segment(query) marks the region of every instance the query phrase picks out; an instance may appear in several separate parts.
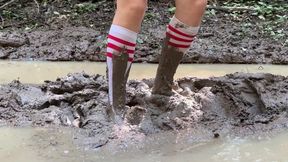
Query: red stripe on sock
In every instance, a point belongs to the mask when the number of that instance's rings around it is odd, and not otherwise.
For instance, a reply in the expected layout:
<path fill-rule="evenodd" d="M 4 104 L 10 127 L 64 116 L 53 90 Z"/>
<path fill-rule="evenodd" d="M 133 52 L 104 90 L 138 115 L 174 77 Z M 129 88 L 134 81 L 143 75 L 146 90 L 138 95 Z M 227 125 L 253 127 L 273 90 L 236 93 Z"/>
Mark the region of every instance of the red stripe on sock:
<path fill-rule="evenodd" d="M 113 49 L 119 52 L 121 52 L 122 48 L 123 50 L 124 48 L 119 47 L 111 43 L 108 43 L 107 46 L 108 47 Z M 134 50 L 124 49 L 128 52 L 126 53 L 133 54 L 134 52 Z"/>
<path fill-rule="evenodd" d="M 177 48 L 188 48 L 191 46 L 189 45 L 184 45 L 176 44 L 172 42 L 170 42 L 169 40 L 168 45 L 170 45 Z"/>
<path fill-rule="evenodd" d="M 176 36 L 171 34 L 172 33 L 166 32 L 167 35 L 171 38 L 175 40 L 183 42 L 187 42 L 191 43 L 193 40 L 194 39 L 189 40 L 180 38 Z"/>
<path fill-rule="evenodd" d="M 132 43 L 124 40 L 116 37 L 112 35 L 109 34 L 108 37 L 109 38 L 114 40 L 118 42 L 128 46 L 132 46 L 134 47 L 137 45 L 134 43 Z"/>
<path fill-rule="evenodd" d="M 133 62 L 134 59 L 129 57 L 128 60 L 129 62 Z"/>
<path fill-rule="evenodd" d="M 114 55 L 111 53 L 107 52 L 106 55 L 108 57 L 113 59 Z M 130 57 L 128 59 L 129 62 L 133 62 L 134 59 Z"/>
<path fill-rule="evenodd" d="M 113 54 L 108 52 L 106 54 L 107 57 L 113 58 Z"/>
<path fill-rule="evenodd" d="M 186 37 L 192 38 L 196 37 L 193 35 L 189 35 L 182 32 L 170 25 L 168 25 L 168 28 L 172 31 L 178 34 Z"/>

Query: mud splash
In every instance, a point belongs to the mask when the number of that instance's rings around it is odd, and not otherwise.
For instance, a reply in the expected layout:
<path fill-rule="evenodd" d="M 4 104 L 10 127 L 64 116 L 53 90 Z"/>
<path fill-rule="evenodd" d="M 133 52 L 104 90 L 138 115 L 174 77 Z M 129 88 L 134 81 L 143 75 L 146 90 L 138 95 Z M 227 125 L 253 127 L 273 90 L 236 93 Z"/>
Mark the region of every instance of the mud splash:
<path fill-rule="evenodd" d="M 59 78 L 55 81 L 46 81 L 44 85 L 34 86 L 22 84 L 18 81 L 0 87 L 0 125 L 21 126 L 39 126 L 44 127 L 53 125 L 56 126 L 79 127 L 76 141 L 78 140 L 79 144 L 91 149 L 95 149 L 104 147 L 109 148 L 125 148 L 135 144 L 140 148 L 142 142 L 148 135 L 169 132 L 175 133 L 185 130 L 192 130 L 187 133 L 183 133 L 181 138 L 192 137 L 191 142 L 196 142 L 200 140 L 207 140 L 224 136 L 228 134 L 243 136 L 247 135 L 286 129 L 288 125 L 287 115 L 288 99 L 287 93 L 288 89 L 288 77 L 280 76 L 269 74 L 250 74 L 240 73 L 230 74 L 223 77 L 215 77 L 207 79 L 189 78 L 178 79 L 174 87 L 174 94 L 170 97 L 155 95 L 151 95 L 151 91 L 153 80 L 145 79 L 141 81 L 134 80 L 130 80 L 127 87 L 127 101 L 123 116 L 123 125 L 118 125 L 111 121 L 106 114 L 107 102 L 107 94 L 108 90 L 107 85 L 106 78 L 100 75 L 95 75 L 91 76 L 83 73 L 75 73 L 63 78 Z"/>

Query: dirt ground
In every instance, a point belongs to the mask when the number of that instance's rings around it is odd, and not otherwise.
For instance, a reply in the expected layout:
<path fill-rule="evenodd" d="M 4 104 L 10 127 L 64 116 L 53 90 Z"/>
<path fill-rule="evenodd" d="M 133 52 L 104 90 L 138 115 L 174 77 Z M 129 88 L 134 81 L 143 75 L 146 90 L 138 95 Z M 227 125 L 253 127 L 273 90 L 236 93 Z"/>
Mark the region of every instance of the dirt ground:
<path fill-rule="evenodd" d="M 153 79 L 135 80 L 130 80 L 127 87 L 127 101 L 125 109 L 122 114 L 120 122 L 115 123 L 107 114 L 107 95 L 108 91 L 107 84 L 105 77 L 98 75 L 90 76 L 83 73 L 71 74 L 63 78 L 59 78 L 55 81 L 46 81 L 41 85 L 25 85 L 15 81 L 7 85 L 0 86 L 0 125 L 5 126 L 31 126 L 35 127 L 62 126 L 74 128 L 79 134 L 75 140 L 80 140 L 85 146 L 93 149 L 105 146 L 126 146 L 130 144 L 136 144 L 140 145 L 145 138 L 155 134 L 193 130 L 192 133 L 186 135 L 192 136 L 194 141 L 197 142 L 205 137 L 207 139 L 212 139 L 227 135 L 244 135 L 277 131 L 288 127 L 287 118 L 288 96 L 286 95 L 288 90 L 288 78 L 283 76 L 277 76 L 270 74 L 250 74 L 240 73 L 230 74 L 223 77 L 218 77 L 206 79 L 192 78 L 183 78 L 176 81 L 174 88 L 174 95 L 170 96 L 152 95 L 151 91 Z"/>
<path fill-rule="evenodd" d="M 54 2 L 40 8 L 40 14 L 37 14 L 33 1 L 29 2 L 18 9 L 27 14 L 26 19 L 19 16 L 13 19 L 9 19 L 4 22 L 4 26 L 0 34 L 0 40 L 8 40 L 14 42 L 14 44 L 7 44 L 0 49 L 0 59 L 27 60 L 71 61 L 82 61 L 86 60 L 95 61 L 105 61 L 105 43 L 106 37 L 114 12 L 114 5 L 112 1 L 101 1 L 96 3 L 92 6 L 94 10 L 90 12 L 89 7 L 81 8 L 71 2 Z M 281 30 L 282 37 L 279 37 L 263 34 L 263 26 L 272 20 L 262 20 L 248 12 L 234 12 L 208 9 L 207 13 L 204 18 L 201 30 L 197 38 L 189 51 L 182 60 L 183 63 L 244 63 L 248 64 L 257 63 L 288 64 L 288 45 L 287 47 L 288 24 L 284 22 L 272 31 L 277 31 Z M 173 13 L 168 11 L 172 5 L 171 1 L 160 0 L 162 1 L 150 1 L 148 10 L 143 23 L 142 30 L 139 36 L 135 62 L 144 62 L 157 63 L 162 41 L 164 36 L 165 27 Z M 17 6 L 10 6 L 16 10 Z"/>

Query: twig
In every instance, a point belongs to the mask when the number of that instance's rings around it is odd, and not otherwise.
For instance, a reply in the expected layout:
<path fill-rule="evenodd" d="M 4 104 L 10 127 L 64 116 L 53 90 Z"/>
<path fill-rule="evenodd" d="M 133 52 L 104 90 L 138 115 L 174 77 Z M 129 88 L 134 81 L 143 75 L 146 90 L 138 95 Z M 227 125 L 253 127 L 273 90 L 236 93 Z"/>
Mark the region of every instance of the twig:
<path fill-rule="evenodd" d="M 1 6 L 0 9 L 2 9 L 7 6 L 14 2 L 16 0 L 12 0 L 8 2 Z"/>
<path fill-rule="evenodd" d="M 214 6 L 209 5 L 208 4 L 207 9 L 213 9 L 222 11 L 226 12 L 239 11 L 256 11 L 256 10 L 255 8 L 241 7 L 228 7 Z"/>
<path fill-rule="evenodd" d="M 37 0 L 34 0 L 34 1 L 37 6 L 37 11 L 39 15 L 40 12 L 40 8 L 39 4 Z"/>
<path fill-rule="evenodd" d="M 4 27 L 4 19 L 0 14 L 1 23 L 1 27 Z"/>

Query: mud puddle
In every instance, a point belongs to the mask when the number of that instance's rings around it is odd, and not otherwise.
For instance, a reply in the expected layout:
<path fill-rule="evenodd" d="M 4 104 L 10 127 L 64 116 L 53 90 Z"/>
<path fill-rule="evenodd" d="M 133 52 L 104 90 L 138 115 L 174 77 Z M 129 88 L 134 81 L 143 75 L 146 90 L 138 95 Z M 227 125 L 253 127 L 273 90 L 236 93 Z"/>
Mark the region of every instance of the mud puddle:
<path fill-rule="evenodd" d="M 26 128 L 9 128 L 0 128 L 0 144 L 1 142 L 0 151 L 0 158 L 2 162 L 14 162 L 18 161 L 25 162 L 71 162 L 80 162 L 85 161 L 85 154 L 80 151 L 72 142 L 73 137 L 72 132 L 68 130 L 63 128 L 62 129 Z"/>
<path fill-rule="evenodd" d="M 241 73 L 229 74 L 223 77 L 212 77 L 207 79 L 191 78 L 179 78 L 173 86 L 173 96 L 154 95 L 150 93 L 153 85 L 153 79 L 129 80 L 127 87 L 126 104 L 119 115 L 121 123 L 115 124 L 107 112 L 107 98 L 108 89 L 106 79 L 103 75 L 90 75 L 83 73 L 75 73 L 53 81 L 47 81 L 39 85 L 29 85 L 14 81 L 6 85 L 0 86 L 0 125 L 21 127 L 26 126 L 42 127 L 61 126 L 78 131 L 73 141 L 88 149 L 109 148 L 116 151 L 135 146 L 141 148 L 144 141 L 149 137 L 156 134 L 163 134 L 176 133 L 187 130 L 193 130 L 182 134 L 176 138 L 191 141 L 191 144 L 232 135 L 242 136 L 287 130 L 288 126 L 287 106 L 288 102 L 288 78 L 283 76 L 264 73 L 251 74 Z"/>
<path fill-rule="evenodd" d="M 0 126 L 29 127 L 39 127 L 44 128 L 55 127 L 60 129 L 64 127 L 73 132 L 72 137 L 65 137 L 72 144 L 70 148 L 74 148 L 74 144 L 81 149 L 107 151 L 108 152 L 104 157 L 113 161 L 112 153 L 121 151 L 140 150 L 140 155 L 134 158 L 138 160 L 141 155 L 149 160 L 150 156 L 146 157 L 151 150 L 147 145 L 155 147 L 152 158 L 161 158 L 153 155 L 163 148 L 173 148 L 178 146 L 192 146 L 213 141 L 229 141 L 226 137 L 236 138 L 234 137 L 244 138 L 251 135 L 260 136 L 267 133 L 274 134 L 288 129 L 288 95 L 288 77 L 266 73 L 253 74 L 240 72 L 219 77 L 200 78 L 192 77 L 177 78 L 172 86 L 174 93 L 170 96 L 156 95 L 151 93 L 154 79 L 129 80 L 127 84 L 126 105 L 119 110 L 119 121 L 115 123 L 108 112 L 108 89 L 106 77 L 98 74 L 92 75 L 84 73 L 75 73 L 50 81 L 46 81 L 41 84 L 24 84 L 16 80 L 8 84 L 0 85 Z M 45 147 L 62 145 L 52 138 Z M 65 147 L 61 150 L 57 150 L 55 154 L 63 156 L 63 149 L 67 153 Z M 42 133 L 41 138 L 46 140 L 51 138 L 46 133 Z M 31 72 L 25 72 L 32 80 L 36 77 Z M 174 155 L 175 149 L 164 155 Z M 285 68 L 274 70 L 278 72 L 282 72 Z M 70 152 L 80 153 L 76 149 Z M 46 72 L 47 76 L 54 71 Z M 262 70 L 270 68 L 262 66 Z M 190 76 L 189 71 L 184 76 Z M 37 142 L 37 137 L 32 140 Z M 124 158 L 130 157 L 130 153 Z M 140 69 L 138 73 L 144 71 Z M 213 72 L 208 74 L 215 75 Z"/>
<path fill-rule="evenodd" d="M 274 162 L 287 162 L 287 155 L 288 141 L 287 143 L 288 134 L 287 132 L 283 132 L 277 135 L 268 135 L 241 137 L 232 137 L 228 136 L 224 138 L 220 139 L 215 139 L 211 141 L 205 141 L 192 144 L 186 141 L 177 140 L 177 136 L 166 136 L 161 145 L 150 144 L 146 145 L 144 149 L 140 151 L 129 151 L 120 154 L 116 154 L 112 157 L 108 156 L 102 159 L 108 162 L 179 162 L 190 162 L 194 161 L 205 162 Z"/>
<path fill-rule="evenodd" d="M 105 75 L 106 69 L 106 63 L 84 62 L 34 62 L 8 61 L 0 61 L 0 84 L 4 84 L 9 83 L 13 80 L 18 79 L 23 83 L 31 83 L 38 84 L 42 83 L 46 80 L 54 80 L 58 77 L 62 77 L 67 75 L 69 73 L 81 72 L 84 71 L 88 74 L 96 74 Z M 231 73 L 239 72 L 254 73 L 270 73 L 278 75 L 282 75 L 287 76 L 288 74 L 287 65 L 258 65 L 228 64 L 182 64 L 179 68 L 174 78 L 178 78 L 190 76 L 196 77 L 207 78 L 213 76 L 222 76 Z M 137 79 L 150 78 L 155 77 L 156 71 L 158 64 L 133 64 L 132 71 L 131 69 L 130 79 Z"/>
<path fill-rule="evenodd" d="M 153 138 L 157 138 L 157 144 L 146 142 L 143 148 L 116 152 L 110 152 L 106 150 L 86 150 L 80 149 L 72 141 L 74 136 L 71 130 L 60 128 L 62 129 L 26 128 L 0 128 L 0 158 L 2 162 L 14 162 L 16 161 L 27 162 L 93 162 L 102 161 L 109 162 L 161 162 L 173 162 L 177 161 L 186 162 L 195 161 L 208 162 L 212 161 L 217 162 L 233 162 L 231 161 L 240 162 L 283 162 L 287 161 L 288 145 L 287 139 L 288 137 L 288 132 L 283 132 L 277 135 L 269 135 L 242 137 L 230 137 L 228 136 L 221 139 L 215 139 L 211 141 L 204 141 L 192 144 L 186 141 L 177 140 L 177 135 L 166 135 L 162 138 L 155 136 Z M 152 137 L 149 141 L 153 141 Z"/>

